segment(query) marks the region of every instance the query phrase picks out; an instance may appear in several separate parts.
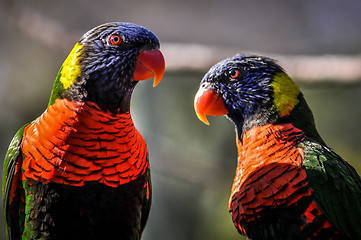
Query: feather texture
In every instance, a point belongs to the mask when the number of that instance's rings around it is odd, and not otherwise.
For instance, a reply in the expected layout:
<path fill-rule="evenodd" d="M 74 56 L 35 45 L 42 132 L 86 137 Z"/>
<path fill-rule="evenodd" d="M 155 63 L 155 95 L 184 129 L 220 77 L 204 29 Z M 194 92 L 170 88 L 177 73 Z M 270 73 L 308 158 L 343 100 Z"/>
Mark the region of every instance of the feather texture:
<path fill-rule="evenodd" d="M 234 224 L 240 233 L 252 239 L 361 239 L 361 179 L 353 167 L 351 166 L 327 146 L 317 131 L 312 113 L 298 87 L 275 61 L 266 57 L 238 55 L 225 59 L 212 67 L 204 77 L 195 99 L 195 109 L 199 118 L 207 124 L 206 115 L 226 115 L 235 124 L 237 137 L 238 155 L 238 163 L 229 204 L 229 208 Z M 208 95 L 217 100 L 217 104 L 208 100 Z"/>
<path fill-rule="evenodd" d="M 155 77 L 155 84 L 159 83 L 164 73 L 164 58 L 159 49 L 159 42 L 155 35 L 143 27 L 129 23 L 107 23 L 90 30 L 77 42 L 57 74 L 49 102 L 48 107 L 40 117 L 20 129 L 11 142 L 5 159 L 3 179 L 3 200 L 8 236 L 10 240 L 27 239 L 140 239 L 149 214 L 151 202 L 151 186 L 148 151 L 145 141 L 134 125 L 130 113 L 130 105 L 131 95 L 138 81 Z"/>

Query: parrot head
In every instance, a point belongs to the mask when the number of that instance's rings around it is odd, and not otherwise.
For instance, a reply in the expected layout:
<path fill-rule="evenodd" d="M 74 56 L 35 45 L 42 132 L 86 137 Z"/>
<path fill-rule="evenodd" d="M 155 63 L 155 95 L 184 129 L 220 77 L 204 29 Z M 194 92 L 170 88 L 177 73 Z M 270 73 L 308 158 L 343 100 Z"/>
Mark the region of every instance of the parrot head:
<path fill-rule="evenodd" d="M 314 128 L 313 116 L 302 96 L 299 88 L 278 64 L 270 58 L 258 56 L 247 56 L 239 54 L 231 58 L 228 58 L 214 65 L 205 75 L 202 80 L 194 101 L 195 110 L 199 119 L 203 122 L 208 125 L 207 115 L 213 116 L 220 115 L 227 115 L 228 118 L 235 123 L 237 131 L 240 134 L 253 127 L 284 120 L 290 122 L 294 121 L 301 127 L 302 123 L 298 123 L 298 117 L 310 123 L 310 128 Z"/>
<path fill-rule="evenodd" d="M 114 22 L 101 25 L 85 33 L 75 45 L 60 69 L 54 84 L 50 100 L 49 105 L 53 104 L 57 98 L 66 98 L 73 101 L 91 101 L 97 104 L 102 109 L 117 113 L 129 111 L 131 94 L 138 81 L 154 78 L 153 86 L 156 86 L 161 80 L 163 76 L 165 68 L 165 63 L 164 58 L 159 48 L 160 46 L 159 41 L 155 35 L 145 28 L 135 24 L 119 22 Z"/>

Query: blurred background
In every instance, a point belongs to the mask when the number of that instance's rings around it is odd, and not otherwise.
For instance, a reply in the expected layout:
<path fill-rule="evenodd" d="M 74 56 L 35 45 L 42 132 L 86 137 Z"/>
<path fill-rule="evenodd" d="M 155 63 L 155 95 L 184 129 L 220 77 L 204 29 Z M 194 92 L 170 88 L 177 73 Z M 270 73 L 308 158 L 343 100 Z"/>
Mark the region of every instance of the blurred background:
<path fill-rule="evenodd" d="M 178 240 L 205 239 L 242 239 L 234 228 L 228 210 L 228 199 L 236 165 L 235 134 L 233 124 L 223 117 L 209 118 L 211 126 L 206 126 L 197 119 L 193 109 L 193 99 L 202 77 L 209 67 L 224 58 L 240 52 L 261 54 L 276 58 L 300 86 L 314 114 L 319 131 L 327 143 L 356 168 L 361 174 L 361 29 L 361 0 L 306 0 L 302 1 L 218 0 L 178 1 L 174 0 L 122 1 L 108 0 L 96 1 L 74 0 L 51 1 L 39 0 L 0 0 L 0 147 L 1 165 L 11 138 L 22 125 L 38 117 L 46 108 L 52 85 L 59 68 L 77 40 L 89 29 L 108 21 L 126 21 L 145 26 L 158 36 L 166 61 L 167 69 L 162 83 L 153 89 L 151 81 L 143 82 L 137 86 L 132 99 L 132 113 L 135 124 L 146 140 L 150 151 L 153 187 L 153 203 L 149 220 L 144 235 L 144 240 L 166 239 Z M 0 217 L 0 240 L 5 238 L 5 223 Z"/>

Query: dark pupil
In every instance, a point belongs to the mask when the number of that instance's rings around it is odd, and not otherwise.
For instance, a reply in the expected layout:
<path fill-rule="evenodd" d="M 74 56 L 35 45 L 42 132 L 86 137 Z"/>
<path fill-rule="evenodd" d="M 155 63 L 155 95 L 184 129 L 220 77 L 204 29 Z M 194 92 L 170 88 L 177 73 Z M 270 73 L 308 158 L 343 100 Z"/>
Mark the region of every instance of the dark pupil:
<path fill-rule="evenodd" d="M 232 77 L 235 77 L 237 75 L 237 71 L 234 69 L 233 69 L 229 71 L 229 75 Z"/>
<path fill-rule="evenodd" d="M 119 37 L 118 36 L 114 36 L 113 38 L 113 42 L 117 43 L 118 41 L 119 43 Z"/>

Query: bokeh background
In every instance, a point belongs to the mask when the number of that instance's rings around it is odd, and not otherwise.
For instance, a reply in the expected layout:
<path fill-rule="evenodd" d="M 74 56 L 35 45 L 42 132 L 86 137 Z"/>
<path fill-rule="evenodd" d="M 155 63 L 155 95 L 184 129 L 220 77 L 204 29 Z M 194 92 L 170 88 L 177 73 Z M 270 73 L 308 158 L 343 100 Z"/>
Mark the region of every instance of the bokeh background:
<path fill-rule="evenodd" d="M 210 118 L 211 126 L 206 126 L 196 118 L 193 108 L 193 99 L 203 75 L 211 65 L 238 52 L 257 53 L 277 58 L 300 86 L 313 111 L 319 131 L 327 143 L 349 162 L 361 173 L 361 24 L 361 0 L 310 0 L 296 1 L 276 0 L 272 1 L 250 0 L 212 0 L 184 1 L 168 0 L 126 1 L 104 0 L 100 1 L 72 0 L 53 1 L 37 0 L 0 0 L 0 157 L 1 165 L 11 138 L 20 127 L 40 115 L 46 108 L 53 81 L 59 68 L 74 44 L 84 32 L 100 24 L 111 21 L 125 21 L 143 25 L 155 33 L 161 41 L 161 48 L 166 58 L 167 69 L 162 83 L 153 89 L 151 81 L 145 81 L 138 85 L 132 98 L 132 112 L 135 124 L 146 140 L 150 151 L 153 186 L 153 204 L 147 227 L 144 234 L 144 240 L 167 239 L 175 240 L 200 239 L 242 239 L 236 232 L 228 212 L 228 199 L 236 165 L 236 151 L 233 125 L 225 117 Z M 5 225 L 2 217 L 0 223 L 0 239 L 5 239 Z"/>

